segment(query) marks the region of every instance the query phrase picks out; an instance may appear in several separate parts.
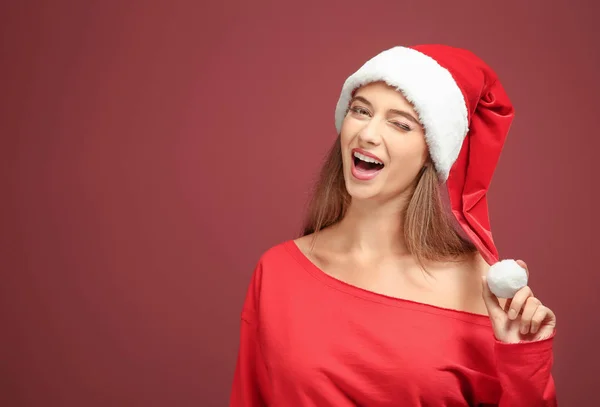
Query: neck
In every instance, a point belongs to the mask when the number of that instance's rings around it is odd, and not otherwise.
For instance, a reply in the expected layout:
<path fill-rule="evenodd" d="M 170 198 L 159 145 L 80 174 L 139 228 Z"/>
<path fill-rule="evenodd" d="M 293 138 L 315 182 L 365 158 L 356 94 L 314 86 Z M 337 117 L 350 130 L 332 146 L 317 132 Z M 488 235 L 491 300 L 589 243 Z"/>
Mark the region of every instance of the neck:
<path fill-rule="evenodd" d="M 397 202 L 378 203 L 366 201 L 357 201 L 353 200 L 344 217 L 339 223 L 337 227 L 340 236 L 338 240 L 342 250 L 363 255 L 404 254 L 408 252 L 404 236 L 403 221 L 402 214 L 406 205 L 406 201 Z"/>

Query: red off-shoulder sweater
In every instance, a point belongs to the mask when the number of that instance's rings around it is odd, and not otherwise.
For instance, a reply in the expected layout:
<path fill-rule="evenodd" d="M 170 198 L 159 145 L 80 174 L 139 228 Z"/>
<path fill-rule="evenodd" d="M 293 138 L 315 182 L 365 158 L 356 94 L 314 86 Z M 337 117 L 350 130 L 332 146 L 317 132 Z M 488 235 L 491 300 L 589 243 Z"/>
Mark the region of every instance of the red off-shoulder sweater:
<path fill-rule="evenodd" d="M 261 257 L 253 274 L 242 311 L 240 346 L 230 400 L 230 407 L 255 406 L 296 407 L 313 406 L 354 407 L 415 406 L 448 407 L 453 406 L 548 407 L 557 405 L 554 382 L 551 373 L 553 361 L 553 337 L 542 341 L 513 344 L 506 344 L 495 340 L 488 316 L 452 310 L 377 294 L 345 283 L 326 274 L 315 266 L 300 250 L 291 239 L 268 250 Z"/>

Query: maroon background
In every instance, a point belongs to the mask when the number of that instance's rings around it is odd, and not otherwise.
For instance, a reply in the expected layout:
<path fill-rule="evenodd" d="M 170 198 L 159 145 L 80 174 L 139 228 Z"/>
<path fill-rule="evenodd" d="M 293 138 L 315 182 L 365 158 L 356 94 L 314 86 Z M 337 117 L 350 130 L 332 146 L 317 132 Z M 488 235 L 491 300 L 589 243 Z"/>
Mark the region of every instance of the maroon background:
<path fill-rule="evenodd" d="M 323 154 L 334 138 L 334 108 L 343 80 L 367 58 L 392 45 L 439 42 L 470 48 L 495 67 L 516 107 L 518 113 L 493 184 L 490 210 L 497 244 L 503 257 L 522 257 L 530 266 L 534 290 L 559 316 L 555 371 L 561 406 L 599 406 L 598 377 L 600 331 L 597 288 L 600 282 L 593 241 L 599 227 L 592 197 L 598 177 L 591 164 L 597 162 L 598 136 L 599 52 L 596 15 L 592 1 L 464 2 L 435 1 L 378 3 L 362 1 L 238 2 L 108 2 L 102 1 L 4 2 L 0 10 L 2 82 L 0 240 L 0 406 L 226 406 L 237 351 L 239 310 L 254 263 L 266 248 L 292 236 L 298 229 L 308 188 Z"/>

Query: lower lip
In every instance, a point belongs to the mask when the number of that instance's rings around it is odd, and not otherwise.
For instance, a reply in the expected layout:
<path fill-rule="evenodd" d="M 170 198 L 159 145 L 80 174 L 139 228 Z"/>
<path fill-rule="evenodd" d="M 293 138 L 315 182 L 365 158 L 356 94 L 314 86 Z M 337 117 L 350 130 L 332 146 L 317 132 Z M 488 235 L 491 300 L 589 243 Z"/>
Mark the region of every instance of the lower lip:
<path fill-rule="evenodd" d="M 381 171 L 383 168 L 376 171 L 370 171 L 366 172 L 359 169 L 354 165 L 354 157 L 351 157 L 351 172 L 354 178 L 355 178 L 362 181 L 366 181 L 371 180 L 377 176 Z"/>

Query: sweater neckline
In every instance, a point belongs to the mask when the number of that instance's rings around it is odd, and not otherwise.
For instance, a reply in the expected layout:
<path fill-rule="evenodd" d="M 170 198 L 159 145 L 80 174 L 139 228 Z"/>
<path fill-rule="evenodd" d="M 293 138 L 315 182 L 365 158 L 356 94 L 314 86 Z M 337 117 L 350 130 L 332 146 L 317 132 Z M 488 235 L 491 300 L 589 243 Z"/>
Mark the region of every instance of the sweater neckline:
<path fill-rule="evenodd" d="M 332 276 L 321 269 L 308 258 L 298 246 L 294 240 L 289 240 L 284 242 L 284 246 L 292 256 L 308 273 L 321 282 L 332 288 L 355 297 L 389 306 L 412 309 L 413 310 L 453 318 L 480 325 L 491 326 L 491 323 L 487 315 L 460 310 L 448 308 L 398 297 L 394 297 L 368 290 L 351 284 Z"/>

